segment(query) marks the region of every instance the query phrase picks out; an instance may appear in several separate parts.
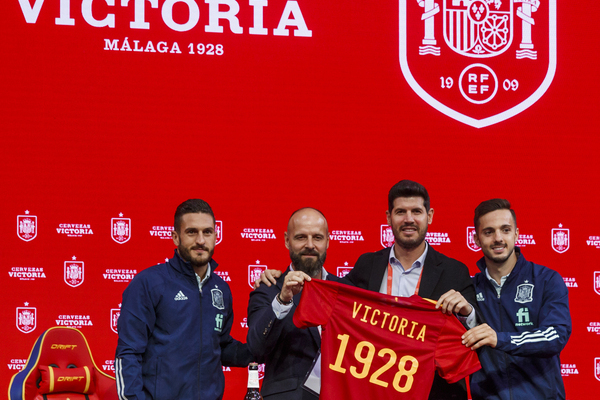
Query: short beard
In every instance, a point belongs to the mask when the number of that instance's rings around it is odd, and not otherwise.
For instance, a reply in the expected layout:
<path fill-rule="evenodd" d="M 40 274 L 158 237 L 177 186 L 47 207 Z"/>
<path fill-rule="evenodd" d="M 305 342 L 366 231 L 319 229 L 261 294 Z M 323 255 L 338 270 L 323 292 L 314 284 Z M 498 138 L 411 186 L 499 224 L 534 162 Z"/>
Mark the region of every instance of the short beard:
<path fill-rule="evenodd" d="M 290 257 L 295 271 L 301 271 L 305 273 L 311 277 L 314 277 L 321 273 L 324 263 L 326 259 L 326 250 L 320 255 L 315 251 L 312 252 L 308 251 L 303 251 L 299 253 L 295 253 L 290 249 Z M 308 255 L 310 254 L 317 255 L 317 259 L 302 259 L 302 255 Z"/>
<path fill-rule="evenodd" d="M 421 236 L 419 233 L 419 235 L 416 239 L 405 240 L 400 237 L 399 233 L 394 232 L 395 240 L 399 247 L 405 250 L 413 250 L 421 245 L 425 239 L 427 231 L 426 229 Z"/>
<path fill-rule="evenodd" d="M 178 250 L 179 254 L 184 261 L 189 262 L 192 267 L 203 267 L 207 265 L 211 259 L 213 254 L 213 252 L 209 252 L 209 256 L 206 261 L 206 262 L 203 263 L 196 260 L 191 257 L 191 254 L 189 250 L 184 247 L 180 245 L 179 247 L 178 245 Z M 201 248 L 207 251 L 209 250 L 205 247 L 201 246 Z M 198 248 L 199 247 L 195 247 L 191 250 Z"/>

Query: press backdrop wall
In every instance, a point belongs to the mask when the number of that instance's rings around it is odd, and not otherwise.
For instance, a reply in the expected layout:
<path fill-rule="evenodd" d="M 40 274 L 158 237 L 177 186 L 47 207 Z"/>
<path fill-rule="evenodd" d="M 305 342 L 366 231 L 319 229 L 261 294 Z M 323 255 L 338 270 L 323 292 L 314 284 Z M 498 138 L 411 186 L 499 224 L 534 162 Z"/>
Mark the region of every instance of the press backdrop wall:
<path fill-rule="evenodd" d="M 283 269 L 290 263 L 283 236 L 289 215 L 297 208 L 310 205 L 326 213 L 332 237 L 325 266 L 329 272 L 342 273 L 364 252 L 376 251 L 386 244 L 385 216 L 387 190 L 400 179 L 418 180 L 428 188 L 435 212 L 429 238 L 436 250 L 465 262 L 474 275 L 480 254 L 467 235 L 477 203 L 490 197 L 508 197 L 517 212 L 523 255 L 558 271 L 567 282 L 574 330 L 561 358 L 568 399 L 585 399 L 600 389 L 600 250 L 598 66 L 597 3 L 540 0 L 486 2 L 416 1 L 204 0 L 5 0 L 0 7 L 1 53 L 0 72 L 0 185 L 0 302 L 0 392 L 6 393 L 10 377 L 25 364 L 35 338 L 54 325 L 78 326 L 88 339 L 98 366 L 112 374 L 117 335 L 114 323 L 125 287 L 135 274 L 172 256 L 175 247 L 169 237 L 176 205 L 189 198 L 199 197 L 211 203 L 221 230 L 214 257 L 235 295 L 233 336 L 245 342 L 250 274 L 265 267 Z M 241 398 L 246 389 L 246 369 L 226 370 L 226 399 Z"/>

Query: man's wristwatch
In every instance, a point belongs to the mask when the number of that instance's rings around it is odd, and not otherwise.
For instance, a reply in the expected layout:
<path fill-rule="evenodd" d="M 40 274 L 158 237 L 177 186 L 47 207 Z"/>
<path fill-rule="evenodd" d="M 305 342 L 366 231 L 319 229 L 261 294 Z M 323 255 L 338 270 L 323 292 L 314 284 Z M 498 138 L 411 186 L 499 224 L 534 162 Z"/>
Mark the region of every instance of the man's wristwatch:
<path fill-rule="evenodd" d="M 287 306 L 293 303 L 293 298 L 288 302 L 284 302 L 281 298 L 280 296 L 281 292 L 277 294 L 276 298 L 278 303 L 282 305 Z"/>

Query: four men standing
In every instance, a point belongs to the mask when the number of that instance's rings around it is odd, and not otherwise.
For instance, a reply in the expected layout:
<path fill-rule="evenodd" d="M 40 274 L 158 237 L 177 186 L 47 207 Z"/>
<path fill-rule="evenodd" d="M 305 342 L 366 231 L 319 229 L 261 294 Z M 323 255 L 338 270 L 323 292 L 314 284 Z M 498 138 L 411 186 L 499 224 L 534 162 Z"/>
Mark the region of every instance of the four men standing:
<path fill-rule="evenodd" d="M 284 240 L 292 261 L 287 271 L 272 284 L 263 285 L 251 293 L 248 310 L 248 346 L 252 353 L 229 335 L 232 321 L 231 294 L 227 285 L 212 272 L 216 266 L 212 258 L 214 247 L 214 217 L 208 205 L 200 200 L 190 200 L 177 208 L 173 238 L 177 248 L 174 259 L 139 273 L 123 294 L 116 362 L 118 388 L 121 398 L 136 399 L 189 398 L 220 399 L 224 383 L 221 365 L 244 366 L 253 358 L 266 364 L 262 392 L 265 399 L 315 399 L 319 397 L 303 388 L 303 383 L 320 349 L 320 328 L 298 329 L 292 322 L 295 305 L 299 302 L 304 281 L 314 278 L 339 280 L 323 268 L 329 243 L 327 221 L 321 212 L 312 208 L 297 209 L 290 218 Z M 462 337 L 462 344 L 478 352 L 483 369 L 471 376 L 472 399 L 565 398 L 561 376 L 559 355 L 571 332 L 567 289 L 559 274 L 545 267 L 526 261 L 515 244 L 518 237 L 515 214 L 507 200 L 494 199 L 481 203 L 475 211 L 476 242 L 483 250 L 484 258 L 477 263 L 481 271 L 471 280 L 466 265 L 434 251 L 424 239 L 434 214 L 426 189 L 418 183 L 405 180 L 393 186 L 388 195 L 387 219 L 396 240 L 391 248 L 362 255 L 342 282 L 389 295 L 407 297 L 414 294 L 437 301 L 436 306 L 444 313 L 455 314 L 468 330 Z M 467 399 L 464 381 L 450 385 L 436 375 L 429 399 Z"/>

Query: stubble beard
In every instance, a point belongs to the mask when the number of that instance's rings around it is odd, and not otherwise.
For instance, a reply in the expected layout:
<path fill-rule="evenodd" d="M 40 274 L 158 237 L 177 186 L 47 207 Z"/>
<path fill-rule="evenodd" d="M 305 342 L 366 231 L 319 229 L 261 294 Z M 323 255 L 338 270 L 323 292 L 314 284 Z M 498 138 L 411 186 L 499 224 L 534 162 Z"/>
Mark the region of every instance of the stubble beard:
<path fill-rule="evenodd" d="M 206 246 L 195 246 L 189 249 L 189 250 L 181 245 L 177 247 L 181 258 L 190 263 L 191 267 L 202 267 L 206 266 L 212 257 L 214 250 L 210 250 L 210 252 Z M 208 257 L 200 259 L 193 258 L 191 254 L 191 250 L 195 250 L 201 248 L 208 252 Z"/>

